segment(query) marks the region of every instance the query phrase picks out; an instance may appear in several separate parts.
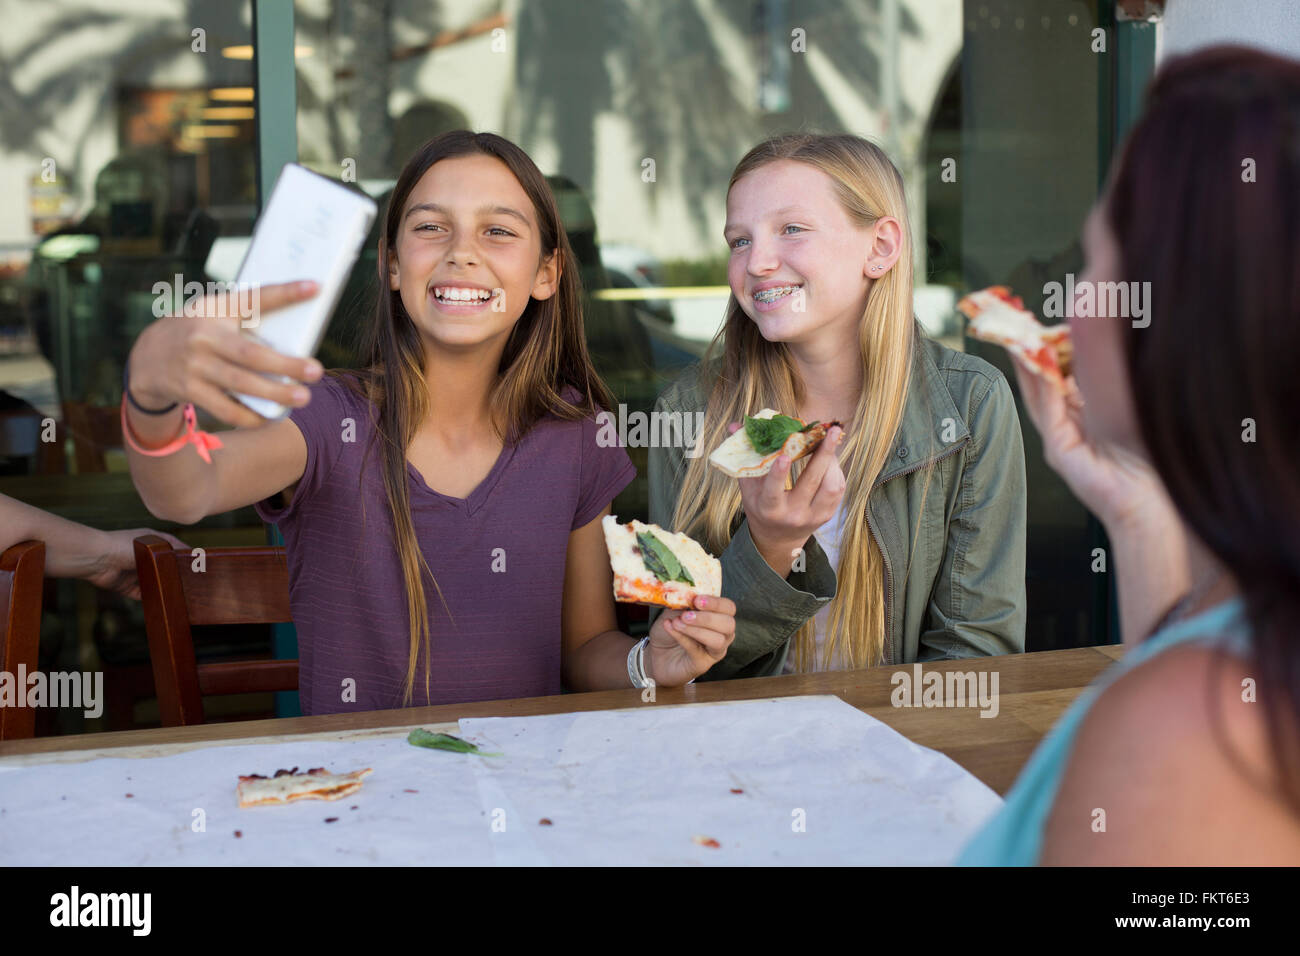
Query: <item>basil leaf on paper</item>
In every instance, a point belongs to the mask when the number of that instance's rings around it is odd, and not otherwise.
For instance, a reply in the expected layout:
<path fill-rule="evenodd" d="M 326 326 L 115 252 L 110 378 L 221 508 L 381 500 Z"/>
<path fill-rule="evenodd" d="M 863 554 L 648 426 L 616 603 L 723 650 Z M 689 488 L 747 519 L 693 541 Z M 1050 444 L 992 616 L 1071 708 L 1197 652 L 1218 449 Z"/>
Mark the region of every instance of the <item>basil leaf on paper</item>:
<path fill-rule="evenodd" d="M 746 434 L 755 450 L 764 455 L 777 451 L 782 447 L 790 435 L 805 430 L 812 426 L 805 426 L 797 419 L 780 414 L 768 419 L 760 419 L 746 416 L 745 423 Z"/>
<path fill-rule="evenodd" d="M 407 742 L 411 745 L 434 749 L 473 754 L 481 756 L 504 756 L 500 753 L 489 753 L 481 751 L 476 745 L 457 737 L 441 733 L 435 733 L 418 727 L 408 735 Z"/>
<path fill-rule="evenodd" d="M 649 532 L 637 532 L 637 540 L 642 558 L 648 569 L 662 581 L 680 581 L 694 586 L 694 580 L 666 544 Z"/>

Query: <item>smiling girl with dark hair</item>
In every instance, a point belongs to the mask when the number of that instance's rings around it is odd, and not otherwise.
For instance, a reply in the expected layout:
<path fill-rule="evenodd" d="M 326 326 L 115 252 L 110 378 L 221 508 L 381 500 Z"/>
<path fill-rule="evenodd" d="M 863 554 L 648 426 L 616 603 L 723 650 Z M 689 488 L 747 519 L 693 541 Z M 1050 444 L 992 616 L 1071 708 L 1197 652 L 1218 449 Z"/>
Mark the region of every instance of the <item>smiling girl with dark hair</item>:
<path fill-rule="evenodd" d="M 168 403 L 194 402 L 237 427 L 207 465 L 189 450 L 155 458 L 133 449 L 129 460 L 140 495 L 153 513 L 185 523 L 251 503 L 284 531 L 289 563 L 292 613 L 299 637 L 301 706 L 307 714 L 531 696 L 631 686 L 640 668 L 662 686 L 683 685 L 722 657 L 732 637 L 734 605 L 723 597 L 698 598 L 695 610 L 662 614 L 642 646 L 617 630 L 611 569 L 599 520 L 635 473 L 624 449 L 599 445 L 595 415 L 612 400 L 590 364 L 584 337 L 577 266 L 544 177 L 523 150 L 497 135 L 460 130 L 432 138 L 407 162 L 392 193 L 378 246 L 380 288 L 363 370 L 329 375 L 308 390 L 271 381 L 256 373 L 275 373 L 310 382 L 321 378 L 320 364 L 281 356 L 247 338 L 212 298 L 200 318 L 165 317 L 144 330 L 131 353 L 128 438 L 145 448 L 159 448 L 178 432 L 180 411 Z M 266 397 L 295 408 L 285 420 L 265 423 L 226 395 L 226 389 Z M 263 312 L 311 294 L 289 285 L 262 289 Z"/>

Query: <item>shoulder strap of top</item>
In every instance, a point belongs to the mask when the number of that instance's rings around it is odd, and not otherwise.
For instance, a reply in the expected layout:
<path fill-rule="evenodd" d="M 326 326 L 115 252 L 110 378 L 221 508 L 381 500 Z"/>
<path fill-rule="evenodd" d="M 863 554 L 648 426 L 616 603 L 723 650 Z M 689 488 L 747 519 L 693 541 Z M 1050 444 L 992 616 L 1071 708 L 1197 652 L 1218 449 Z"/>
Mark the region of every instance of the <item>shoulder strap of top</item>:
<path fill-rule="evenodd" d="M 1125 670 L 1173 646 L 1199 641 L 1218 641 L 1238 650 L 1247 646 L 1249 636 L 1244 613 L 1244 605 L 1240 597 L 1233 597 L 1190 617 L 1176 621 L 1160 630 L 1124 655 Z"/>

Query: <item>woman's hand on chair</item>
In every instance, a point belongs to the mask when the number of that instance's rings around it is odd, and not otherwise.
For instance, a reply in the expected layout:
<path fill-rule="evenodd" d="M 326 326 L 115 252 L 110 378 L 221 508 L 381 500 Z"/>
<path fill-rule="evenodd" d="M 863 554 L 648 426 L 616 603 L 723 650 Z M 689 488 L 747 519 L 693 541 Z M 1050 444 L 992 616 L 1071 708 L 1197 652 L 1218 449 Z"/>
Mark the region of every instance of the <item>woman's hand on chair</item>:
<path fill-rule="evenodd" d="M 162 537 L 179 549 L 188 550 L 189 546 L 173 535 L 146 528 L 101 532 L 90 543 L 93 550 L 85 557 L 91 569 L 81 577 L 97 587 L 138 600 L 141 598 L 134 553 L 134 540 L 140 536 L 152 534 Z"/>

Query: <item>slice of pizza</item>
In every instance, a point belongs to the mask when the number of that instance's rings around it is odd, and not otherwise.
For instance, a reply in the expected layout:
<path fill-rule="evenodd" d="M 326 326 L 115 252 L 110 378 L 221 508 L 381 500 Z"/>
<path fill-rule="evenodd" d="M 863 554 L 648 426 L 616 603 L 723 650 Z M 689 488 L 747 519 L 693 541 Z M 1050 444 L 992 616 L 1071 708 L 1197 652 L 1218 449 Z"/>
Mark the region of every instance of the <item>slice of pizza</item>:
<path fill-rule="evenodd" d="M 685 534 L 669 532 L 653 524 L 646 524 L 634 519 L 626 525 L 619 524 L 614 515 L 602 518 L 602 527 L 614 575 L 613 588 L 615 601 L 656 605 L 671 608 L 690 609 L 697 595 L 720 596 L 722 575 L 720 561 L 710 555 L 695 541 Z"/>
<path fill-rule="evenodd" d="M 1073 348 L 1068 325 L 1043 326 L 1032 313 L 1023 307 L 1023 301 L 1004 286 L 994 286 L 967 295 L 958 302 L 957 308 L 970 319 L 968 330 L 972 337 L 1003 346 L 1018 356 L 1035 373 L 1049 380 L 1063 392 L 1067 392 L 1066 379 L 1071 373 Z"/>
<path fill-rule="evenodd" d="M 362 786 L 362 777 L 372 772 L 372 767 L 345 774 L 333 774 L 324 768 L 314 768 L 300 774 L 296 766 L 290 770 L 280 769 L 270 778 L 255 774 L 240 777 L 237 791 L 240 808 L 274 804 L 282 804 L 304 799 L 335 800 L 355 792 Z"/>
<path fill-rule="evenodd" d="M 808 424 L 797 418 L 783 415 L 770 408 L 765 408 L 753 416 L 746 416 L 743 426 L 727 438 L 709 457 L 709 463 L 731 477 L 740 478 L 759 477 L 768 473 L 779 456 L 783 453 L 796 460 L 811 454 L 838 422 L 815 422 Z"/>

